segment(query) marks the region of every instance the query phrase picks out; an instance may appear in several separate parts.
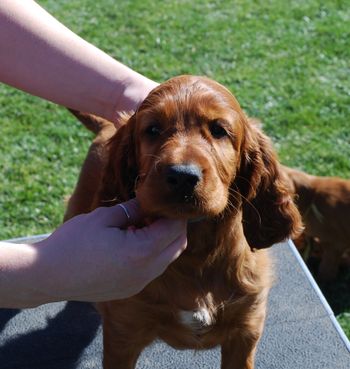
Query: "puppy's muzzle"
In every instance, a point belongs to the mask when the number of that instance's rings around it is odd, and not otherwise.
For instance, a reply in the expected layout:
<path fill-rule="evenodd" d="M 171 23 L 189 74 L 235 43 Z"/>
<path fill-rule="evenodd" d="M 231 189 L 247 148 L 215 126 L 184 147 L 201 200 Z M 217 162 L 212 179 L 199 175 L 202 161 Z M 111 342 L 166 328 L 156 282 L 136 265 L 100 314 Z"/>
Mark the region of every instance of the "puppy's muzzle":
<path fill-rule="evenodd" d="M 175 165 L 169 165 L 164 168 L 165 179 L 168 187 L 176 196 L 181 197 L 185 199 L 193 195 L 196 185 L 201 181 L 202 177 L 202 170 L 197 165 L 193 164 L 177 164 Z"/>

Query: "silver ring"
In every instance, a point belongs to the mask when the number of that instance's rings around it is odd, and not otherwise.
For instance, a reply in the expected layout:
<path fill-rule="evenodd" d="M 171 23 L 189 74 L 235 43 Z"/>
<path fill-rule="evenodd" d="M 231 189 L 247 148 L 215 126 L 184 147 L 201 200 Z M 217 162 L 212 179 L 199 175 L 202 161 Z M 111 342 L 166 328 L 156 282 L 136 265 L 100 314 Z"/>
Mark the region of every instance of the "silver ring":
<path fill-rule="evenodd" d="M 126 207 L 122 204 L 117 204 L 117 206 L 120 206 L 123 210 L 129 221 L 130 217 L 131 218 L 129 213 Z"/>

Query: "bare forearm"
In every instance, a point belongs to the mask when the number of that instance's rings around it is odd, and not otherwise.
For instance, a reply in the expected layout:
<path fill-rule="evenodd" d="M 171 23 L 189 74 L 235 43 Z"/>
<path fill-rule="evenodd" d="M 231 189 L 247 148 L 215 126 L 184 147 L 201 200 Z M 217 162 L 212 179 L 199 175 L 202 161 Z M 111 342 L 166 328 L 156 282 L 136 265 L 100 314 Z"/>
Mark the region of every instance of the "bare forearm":
<path fill-rule="evenodd" d="M 0 295 L 1 299 L 0 308 L 22 308 L 33 307 L 48 302 L 55 300 L 46 294 L 38 282 L 39 279 L 37 274 L 39 270 L 37 267 L 37 253 L 35 248 L 31 245 L 0 242 Z M 41 282 L 46 281 L 43 278 Z"/>
<path fill-rule="evenodd" d="M 0 58 L 1 62 L 0 73 L 0 80 L 7 84 L 61 105 L 83 111 L 90 112 L 114 121 L 116 120 L 116 111 L 121 110 L 134 109 L 134 101 L 128 101 L 128 94 L 125 90 L 133 84 L 138 84 L 141 91 L 146 85 L 148 90 L 153 87 L 154 83 L 130 69 L 79 37 L 60 23 L 32 0 L 1 0 L 0 5 Z"/>

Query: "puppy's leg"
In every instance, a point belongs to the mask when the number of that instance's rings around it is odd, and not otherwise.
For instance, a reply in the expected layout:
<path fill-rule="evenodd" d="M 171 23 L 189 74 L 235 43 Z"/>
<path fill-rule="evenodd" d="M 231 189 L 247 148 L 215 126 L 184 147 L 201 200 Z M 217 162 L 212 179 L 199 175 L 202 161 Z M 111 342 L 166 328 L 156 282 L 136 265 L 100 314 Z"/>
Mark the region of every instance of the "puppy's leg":
<path fill-rule="evenodd" d="M 221 364 L 221 369 L 254 369 L 254 362 L 256 347 L 258 341 L 258 337 L 248 337 L 246 332 L 241 335 L 229 340 L 222 345 L 221 350 L 222 359 Z"/>
<path fill-rule="evenodd" d="M 321 262 L 319 266 L 318 275 L 318 279 L 324 282 L 328 282 L 336 279 L 342 254 L 342 248 L 337 245 L 335 240 L 335 243 L 333 244 L 326 242 L 322 242 L 321 246 L 322 248 L 322 258 Z"/>
<path fill-rule="evenodd" d="M 135 345 L 131 341 L 129 347 L 131 348 L 123 350 L 118 349 L 108 350 L 105 346 L 104 350 L 103 363 L 103 369 L 134 369 L 136 366 L 137 360 L 142 350 L 143 349 L 136 349 Z"/>
<path fill-rule="evenodd" d="M 127 335 L 122 335 L 109 324 L 104 324 L 103 329 L 103 345 L 104 349 L 103 356 L 103 369 L 134 369 L 136 366 L 137 360 L 143 349 L 150 344 L 154 340 L 147 337 L 142 337 L 136 332 L 131 332 Z"/>

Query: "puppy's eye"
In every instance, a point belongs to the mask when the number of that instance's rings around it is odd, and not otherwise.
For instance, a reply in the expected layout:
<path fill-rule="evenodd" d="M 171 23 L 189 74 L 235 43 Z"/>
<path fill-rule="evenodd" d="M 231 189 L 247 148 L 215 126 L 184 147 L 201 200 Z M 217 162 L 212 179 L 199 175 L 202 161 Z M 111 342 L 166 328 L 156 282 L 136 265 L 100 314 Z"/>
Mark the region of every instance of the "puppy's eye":
<path fill-rule="evenodd" d="M 219 139 L 224 137 L 228 135 L 227 132 L 220 123 L 221 122 L 215 121 L 211 123 L 209 129 L 211 134 L 214 138 Z"/>
<path fill-rule="evenodd" d="M 156 137 L 160 135 L 161 131 L 158 125 L 156 124 L 152 124 L 148 126 L 145 131 L 146 134 L 151 137 Z"/>

